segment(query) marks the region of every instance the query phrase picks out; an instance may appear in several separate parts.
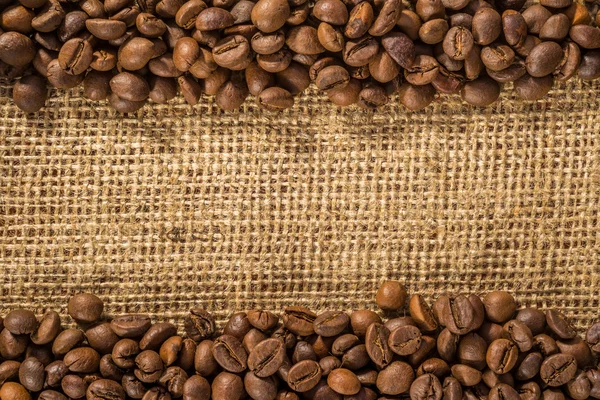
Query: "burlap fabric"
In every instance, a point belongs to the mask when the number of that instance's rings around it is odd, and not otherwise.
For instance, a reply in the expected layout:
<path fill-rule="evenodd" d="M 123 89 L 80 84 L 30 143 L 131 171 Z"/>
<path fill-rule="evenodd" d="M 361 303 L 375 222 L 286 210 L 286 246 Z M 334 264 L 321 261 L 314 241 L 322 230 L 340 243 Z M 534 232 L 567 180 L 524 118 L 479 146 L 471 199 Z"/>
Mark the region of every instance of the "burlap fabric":
<path fill-rule="evenodd" d="M 385 278 L 401 279 L 411 292 L 419 291 L 430 297 L 449 291 L 483 292 L 499 288 L 513 291 L 521 304 L 564 308 L 580 328 L 598 318 L 600 305 L 600 83 L 573 82 L 556 88 L 547 99 L 533 103 L 519 102 L 507 91 L 498 105 L 488 109 L 475 109 L 447 96 L 422 112 L 410 113 L 395 101 L 378 112 L 332 106 L 312 90 L 291 110 L 280 114 L 264 112 L 248 101 L 240 112 L 222 113 L 209 97 L 193 109 L 179 100 L 168 106 L 145 107 L 142 112 L 122 118 L 106 106 L 84 100 L 80 92 L 54 93 L 48 107 L 37 116 L 27 119 L 11 102 L 5 81 L 0 90 L 0 312 L 16 306 L 64 309 L 69 294 L 91 290 L 107 301 L 108 312 L 147 312 L 165 319 L 179 320 L 191 306 L 201 306 L 215 312 L 221 322 L 230 311 L 257 307 L 278 310 L 291 303 L 306 305 L 316 310 L 373 307 L 375 289 Z"/>

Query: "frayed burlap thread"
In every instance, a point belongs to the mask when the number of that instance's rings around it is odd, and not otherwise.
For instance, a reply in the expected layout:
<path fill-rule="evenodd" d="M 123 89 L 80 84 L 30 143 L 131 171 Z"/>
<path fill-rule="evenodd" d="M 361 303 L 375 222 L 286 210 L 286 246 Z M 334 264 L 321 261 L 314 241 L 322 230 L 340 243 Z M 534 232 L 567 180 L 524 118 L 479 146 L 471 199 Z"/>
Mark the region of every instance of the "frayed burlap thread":
<path fill-rule="evenodd" d="M 431 298 L 445 292 L 485 292 L 499 288 L 512 291 L 522 305 L 563 308 L 580 328 L 598 319 L 600 305 L 600 84 L 575 81 L 557 86 L 546 99 L 534 103 L 518 101 L 508 89 L 498 104 L 484 110 L 467 106 L 456 96 L 445 96 L 422 112 L 410 113 L 395 100 L 378 112 L 336 107 L 310 89 L 291 110 L 276 114 L 262 111 L 249 101 L 237 112 L 221 112 L 210 97 L 192 108 L 179 99 L 166 106 L 147 106 L 136 114 L 121 117 L 106 105 L 83 100 L 80 90 L 53 93 L 47 108 L 29 119 L 12 104 L 7 81 L 0 88 L 0 313 L 17 306 L 64 310 L 69 295 L 83 291 L 96 292 L 107 304 L 108 313 L 148 312 L 160 319 L 180 321 L 189 308 L 199 306 L 213 311 L 221 322 L 232 311 L 253 308 L 279 310 L 292 303 L 320 309 L 374 308 L 374 291 L 384 279 L 401 279 L 411 293 L 420 292 Z"/>

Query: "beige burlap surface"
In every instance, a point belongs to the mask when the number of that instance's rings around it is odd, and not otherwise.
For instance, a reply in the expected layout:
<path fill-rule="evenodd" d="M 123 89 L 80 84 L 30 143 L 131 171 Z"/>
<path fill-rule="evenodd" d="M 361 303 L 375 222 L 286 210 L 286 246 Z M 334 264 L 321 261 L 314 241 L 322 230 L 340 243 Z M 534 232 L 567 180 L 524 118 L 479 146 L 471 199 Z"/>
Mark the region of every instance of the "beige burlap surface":
<path fill-rule="evenodd" d="M 28 119 L 12 105 L 6 81 L 0 88 L 0 313 L 16 306 L 63 309 L 70 294 L 81 291 L 95 292 L 106 301 L 109 313 L 140 311 L 177 321 L 193 306 L 207 307 L 222 321 L 230 311 L 257 307 L 278 310 L 291 303 L 309 306 L 316 310 L 372 307 L 375 290 L 385 278 L 403 280 L 411 293 L 422 292 L 430 298 L 449 291 L 482 293 L 494 289 L 512 290 L 522 305 L 564 308 L 580 328 L 600 317 L 600 83 L 573 82 L 556 88 L 547 99 L 533 103 L 517 101 L 509 91 L 494 108 L 476 109 L 448 96 L 420 113 L 410 113 L 395 101 L 377 112 L 335 107 L 311 90 L 291 110 L 278 114 L 263 112 L 249 101 L 240 112 L 222 113 L 209 97 L 193 108 L 179 100 L 168 106 L 148 106 L 135 115 L 121 117 L 105 105 L 86 101 L 79 91 L 54 93 L 46 110 Z"/>

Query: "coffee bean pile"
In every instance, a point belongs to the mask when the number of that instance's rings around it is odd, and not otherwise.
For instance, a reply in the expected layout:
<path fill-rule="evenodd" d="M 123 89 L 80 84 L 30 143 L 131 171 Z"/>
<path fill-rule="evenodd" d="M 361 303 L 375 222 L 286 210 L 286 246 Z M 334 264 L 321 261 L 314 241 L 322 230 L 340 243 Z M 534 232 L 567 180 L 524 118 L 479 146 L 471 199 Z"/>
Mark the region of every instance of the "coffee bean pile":
<path fill-rule="evenodd" d="M 475 295 L 441 295 L 431 307 L 420 294 L 410 296 L 400 282 L 387 281 L 377 291 L 376 302 L 387 321 L 371 310 L 327 311 L 317 314 L 304 307 L 290 305 L 279 315 L 262 309 L 234 313 L 221 330 L 217 329 L 213 316 L 202 309 L 192 309 L 184 321 L 185 335 L 180 335 L 173 323 L 153 323 L 148 316 L 137 314 L 120 315 L 110 319 L 103 315 L 103 301 L 91 294 L 77 294 L 68 302 L 68 313 L 79 325 L 79 329 L 62 329 L 60 315 L 49 310 L 39 320 L 30 310 L 18 309 L 6 314 L 0 336 L 0 400 L 63 400 L 70 399 L 111 400 L 141 399 L 146 400 L 244 400 L 388 400 L 409 398 L 413 400 L 552 400 L 600 398 L 600 374 L 597 357 L 600 353 L 600 322 L 590 327 L 584 341 L 559 311 L 525 308 L 518 311 L 514 298 L 506 292 L 490 292 L 482 298 Z M 403 310 L 407 299 L 409 317 Z"/>
<path fill-rule="evenodd" d="M 281 110 L 292 106 L 296 95 L 304 91 L 312 81 L 338 106 L 356 104 L 365 108 L 375 108 L 386 104 L 393 93 L 410 110 L 420 110 L 435 100 L 437 93 L 459 93 L 466 102 L 478 106 L 488 106 L 498 98 L 503 83 L 512 82 L 517 95 L 526 100 L 537 100 L 546 95 L 556 81 L 565 81 L 577 75 L 586 81 L 600 78 L 600 14 L 597 0 L 582 4 L 569 0 L 543 0 L 525 7 L 525 0 L 414 0 L 407 9 L 400 0 L 246 0 L 0 0 L 0 76 L 21 79 L 14 84 L 13 98 L 16 105 L 26 112 L 35 112 L 45 105 L 48 83 L 58 89 L 68 89 L 83 84 L 85 97 L 97 101 L 106 99 L 118 112 L 135 112 L 149 99 L 156 103 L 166 103 L 180 92 L 189 104 L 197 104 L 202 93 L 215 96 L 215 103 L 224 110 L 237 109 L 251 93 L 260 107 L 270 110 Z"/>

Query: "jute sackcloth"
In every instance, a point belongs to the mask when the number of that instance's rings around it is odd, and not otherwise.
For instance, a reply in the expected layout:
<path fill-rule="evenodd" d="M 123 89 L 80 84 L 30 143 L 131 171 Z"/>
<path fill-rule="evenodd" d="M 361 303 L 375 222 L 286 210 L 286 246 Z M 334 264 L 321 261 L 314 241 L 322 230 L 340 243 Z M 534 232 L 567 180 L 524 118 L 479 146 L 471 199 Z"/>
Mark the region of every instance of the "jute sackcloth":
<path fill-rule="evenodd" d="M 0 89 L 0 313 L 18 306 L 64 310 L 69 296 L 80 291 L 94 292 L 107 302 L 108 313 L 147 312 L 160 319 L 180 320 L 190 307 L 199 306 L 215 312 L 220 322 L 232 311 L 259 307 L 277 311 L 293 303 L 320 309 L 374 308 L 374 292 L 385 279 L 403 280 L 410 293 L 421 292 L 430 299 L 445 292 L 485 292 L 495 289 L 511 290 L 522 305 L 564 308 L 580 329 L 600 316 L 600 83 L 574 82 L 556 87 L 546 99 L 532 103 L 519 101 L 507 90 L 498 104 L 486 109 L 468 107 L 456 96 L 444 97 L 422 112 L 409 112 L 395 100 L 377 112 L 335 107 L 311 89 L 290 110 L 282 113 L 263 112 L 251 100 L 238 112 L 222 113 L 209 97 L 193 108 L 178 99 L 168 106 L 147 106 L 139 113 L 122 117 L 105 105 L 83 100 L 80 91 L 54 92 L 47 108 L 29 119 L 12 104 L 6 81 Z"/>

